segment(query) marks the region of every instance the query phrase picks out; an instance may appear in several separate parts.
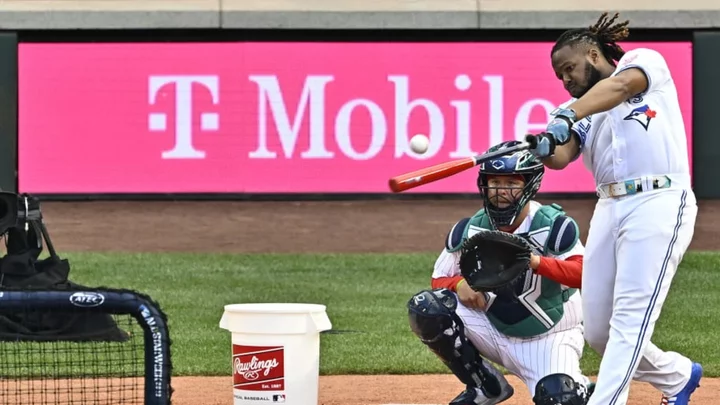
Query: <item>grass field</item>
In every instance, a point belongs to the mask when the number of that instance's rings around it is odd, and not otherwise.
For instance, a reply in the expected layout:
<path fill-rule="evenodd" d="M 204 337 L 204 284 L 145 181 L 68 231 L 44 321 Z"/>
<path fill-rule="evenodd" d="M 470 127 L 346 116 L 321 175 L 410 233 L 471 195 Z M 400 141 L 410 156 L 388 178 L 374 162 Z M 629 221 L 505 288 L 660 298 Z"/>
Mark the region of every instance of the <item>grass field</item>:
<path fill-rule="evenodd" d="M 252 302 L 296 302 L 325 304 L 335 333 L 322 334 L 320 374 L 366 374 L 447 373 L 446 369 L 409 331 L 405 304 L 412 294 L 427 287 L 435 254 L 291 255 L 135 254 L 73 253 L 65 255 L 71 262 L 70 280 L 86 285 L 136 289 L 153 297 L 168 315 L 175 375 L 230 375 L 230 334 L 218 326 L 225 304 Z M 707 377 L 720 375 L 720 356 L 716 350 L 720 327 L 715 314 L 720 305 L 720 272 L 720 254 L 691 252 L 687 254 L 680 268 L 652 340 L 663 349 L 678 351 L 704 363 Z M 585 374 L 595 374 L 600 361 L 592 350 L 587 349 L 582 363 Z M 583 294 L 592 294 L 592 286 L 586 286 Z"/>

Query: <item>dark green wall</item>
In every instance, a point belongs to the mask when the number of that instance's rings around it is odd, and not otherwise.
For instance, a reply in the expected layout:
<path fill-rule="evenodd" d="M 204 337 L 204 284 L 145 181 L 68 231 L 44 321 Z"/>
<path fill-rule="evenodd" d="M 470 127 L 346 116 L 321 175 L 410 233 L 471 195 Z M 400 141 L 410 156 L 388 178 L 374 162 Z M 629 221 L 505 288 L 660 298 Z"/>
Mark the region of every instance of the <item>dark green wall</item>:
<path fill-rule="evenodd" d="M 16 174 L 17 162 L 18 107 L 18 42 L 16 33 L 0 33 L 0 163 L 0 188 L 6 191 L 17 192 Z"/>
<path fill-rule="evenodd" d="M 720 103 L 718 99 L 720 92 L 720 31 L 716 32 L 705 32 L 695 33 L 693 49 L 693 157 L 694 189 L 698 198 L 720 198 L 720 134 Z"/>

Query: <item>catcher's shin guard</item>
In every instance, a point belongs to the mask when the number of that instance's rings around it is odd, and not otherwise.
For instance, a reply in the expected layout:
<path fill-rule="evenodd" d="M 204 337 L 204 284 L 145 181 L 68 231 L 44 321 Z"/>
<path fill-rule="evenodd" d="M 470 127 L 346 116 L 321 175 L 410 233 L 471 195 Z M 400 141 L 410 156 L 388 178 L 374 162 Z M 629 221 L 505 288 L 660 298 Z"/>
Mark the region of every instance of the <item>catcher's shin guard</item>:
<path fill-rule="evenodd" d="M 457 378 L 469 388 L 479 388 L 487 398 L 495 398 L 502 394 L 506 395 L 512 388 L 499 370 L 482 359 L 477 349 L 467 339 L 464 334 L 464 325 L 455 312 L 457 305 L 457 300 L 454 294 L 446 289 L 422 290 L 412 297 L 408 302 L 409 323 L 412 330 L 429 349 L 438 356 Z"/>

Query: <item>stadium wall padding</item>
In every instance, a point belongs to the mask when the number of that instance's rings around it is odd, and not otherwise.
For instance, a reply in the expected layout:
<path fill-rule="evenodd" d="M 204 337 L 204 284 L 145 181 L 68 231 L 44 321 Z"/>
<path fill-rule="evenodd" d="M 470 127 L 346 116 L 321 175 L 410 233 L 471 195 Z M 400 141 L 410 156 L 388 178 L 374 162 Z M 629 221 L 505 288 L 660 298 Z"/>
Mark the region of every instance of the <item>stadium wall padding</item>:
<path fill-rule="evenodd" d="M 720 82 L 717 71 L 720 64 L 720 32 L 697 32 L 694 37 L 693 52 L 693 118 L 692 116 L 694 132 L 693 155 L 694 190 L 698 198 L 720 198 L 720 180 L 717 174 L 720 167 L 720 137 L 718 119 L 717 95 L 720 94 Z"/>
<path fill-rule="evenodd" d="M 17 33 L 0 33 L 0 80 L 0 190 L 17 192 L 16 176 L 17 172 L 18 107 L 18 38 Z"/>

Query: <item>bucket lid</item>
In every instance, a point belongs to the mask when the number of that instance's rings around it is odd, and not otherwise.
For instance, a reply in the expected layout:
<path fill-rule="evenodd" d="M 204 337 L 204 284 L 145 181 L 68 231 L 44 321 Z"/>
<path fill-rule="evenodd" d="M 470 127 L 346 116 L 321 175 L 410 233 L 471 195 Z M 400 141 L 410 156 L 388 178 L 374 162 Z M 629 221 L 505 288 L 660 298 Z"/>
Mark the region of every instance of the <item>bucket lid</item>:
<path fill-rule="evenodd" d="M 300 313 L 323 312 L 326 310 L 326 306 L 321 304 L 295 303 L 244 303 L 242 304 L 231 304 L 224 307 L 225 311 L 233 313 L 282 313 L 295 314 Z"/>
<path fill-rule="evenodd" d="M 325 310 L 327 306 L 319 304 L 289 303 L 247 303 L 245 304 L 231 304 L 224 307 L 225 311 L 220 321 L 220 327 L 235 333 L 258 334 L 300 334 L 317 333 L 333 328 Z"/>

